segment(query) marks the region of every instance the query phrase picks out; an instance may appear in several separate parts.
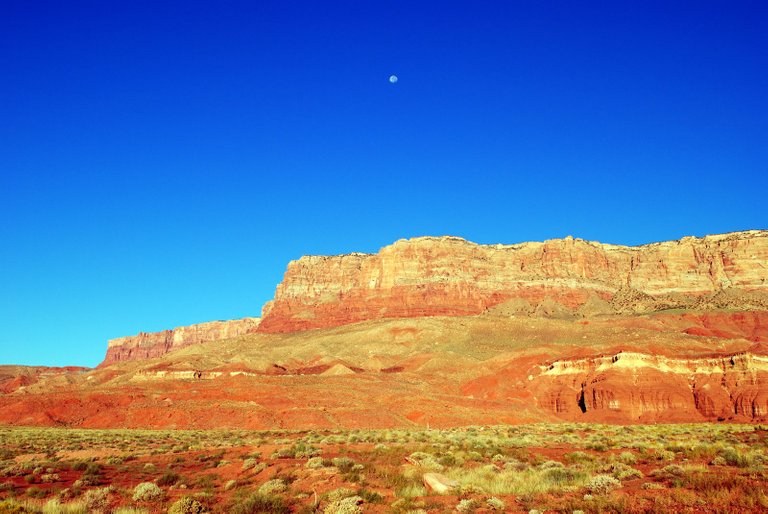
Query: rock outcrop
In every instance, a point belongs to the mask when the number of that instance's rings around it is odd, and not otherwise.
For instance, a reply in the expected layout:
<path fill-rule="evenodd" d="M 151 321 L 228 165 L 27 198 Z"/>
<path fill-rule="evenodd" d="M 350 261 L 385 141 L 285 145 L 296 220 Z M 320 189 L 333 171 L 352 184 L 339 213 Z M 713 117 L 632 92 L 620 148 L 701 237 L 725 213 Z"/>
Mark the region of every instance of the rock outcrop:
<path fill-rule="evenodd" d="M 768 231 L 755 230 L 630 247 L 597 243 L 572 238 L 510 245 L 478 245 L 456 237 L 425 237 L 399 241 L 381 249 L 377 255 L 356 253 L 332 257 L 306 256 L 289 264 L 283 281 L 277 288 L 274 300 L 264 306 L 259 332 L 274 333 L 331 327 L 360 321 L 384 318 L 479 314 L 491 309 L 509 306 L 517 312 L 548 316 L 583 313 L 603 309 L 623 313 L 647 312 L 672 307 L 716 308 L 729 303 L 740 308 L 768 308 Z"/>
<path fill-rule="evenodd" d="M 125 361 L 147 359 L 159 357 L 173 350 L 196 344 L 219 340 L 234 338 L 256 330 L 260 323 L 260 318 L 245 318 L 236 320 L 206 322 L 153 333 L 141 333 L 137 335 L 113 339 L 109 341 L 106 357 L 100 366 L 104 366 Z"/>
<path fill-rule="evenodd" d="M 623 352 L 614 355 L 574 360 L 557 361 L 542 369 L 542 374 L 531 378 L 533 391 L 541 407 L 565 419 L 586 421 L 595 420 L 614 422 L 639 422 L 709 420 L 764 421 L 768 413 L 768 356 L 744 353 L 704 358 L 675 358 L 631 352 Z"/>

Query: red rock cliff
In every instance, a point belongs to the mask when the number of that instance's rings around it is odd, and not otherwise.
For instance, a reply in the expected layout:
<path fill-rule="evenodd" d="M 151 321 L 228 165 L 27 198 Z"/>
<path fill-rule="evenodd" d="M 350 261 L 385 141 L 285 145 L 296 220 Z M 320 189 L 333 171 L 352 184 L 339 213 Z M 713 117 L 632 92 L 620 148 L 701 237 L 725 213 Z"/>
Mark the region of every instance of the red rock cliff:
<path fill-rule="evenodd" d="M 520 302 L 540 311 L 572 310 L 590 303 L 612 301 L 616 305 L 644 303 L 654 309 L 653 299 L 696 298 L 731 290 L 756 292 L 762 299 L 768 290 L 768 231 L 746 231 L 630 247 L 597 243 L 572 238 L 510 245 L 478 245 L 456 237 L 425 237 L 399 241 L 381 249 L 378 254 L 353 254 L 331 257 L 309 256 L 290 263 L 283 281 L 277 288 L 274 300 L 265 305 L 259 332 L 286 332 L 325 327 L 378 318 L 477 314 L 505 302 Z"/>
<path fill-rule="evenodd" d="M 113 339 L 109 341 L 106 357 L 100 366 L 104 366 L 118 362 L 153 358 L 161 356 L 173 350 L 195 344 L 232 338 L 255 331 L 259 324 L 259 318 L 245 318 L 237 320 L 207 322 L 153 333 L 141 333 L 137 335 Z"/>
<path fill-rule="evenodd" d="M 707 358 L 676 358 L 628 352 L 610 356 L 553 362 L 538 376 L 532 379 L 532 388 L 542 407 L 567 420 L 623 422 L 687 421 L 725 419 L 752 422 L 764 421 L 768 413 L 768 356 L 745 353 Z"/>

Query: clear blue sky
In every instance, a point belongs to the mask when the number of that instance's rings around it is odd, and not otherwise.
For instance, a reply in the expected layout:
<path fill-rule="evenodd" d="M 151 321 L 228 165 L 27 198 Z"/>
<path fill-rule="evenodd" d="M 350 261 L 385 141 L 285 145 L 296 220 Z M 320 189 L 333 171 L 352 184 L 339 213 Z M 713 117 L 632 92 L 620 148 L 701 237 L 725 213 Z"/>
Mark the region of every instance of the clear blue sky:
<path fill-rule="evenodd" d="M 304 255 L 376 250 L 400 238 L 452 234 L 483 243 L 541 240 L 569 235 L 611 243 L 632 244 L 768 226 L 768 16 L 765 2 L 420 2 L 408 1 L 288 2 L 38 2 L 4 1 L 0 18 L 0 363 L 97 365 L 110 338 L 210 320 L 257 315 L 281 278 L 288 261 Z"/>

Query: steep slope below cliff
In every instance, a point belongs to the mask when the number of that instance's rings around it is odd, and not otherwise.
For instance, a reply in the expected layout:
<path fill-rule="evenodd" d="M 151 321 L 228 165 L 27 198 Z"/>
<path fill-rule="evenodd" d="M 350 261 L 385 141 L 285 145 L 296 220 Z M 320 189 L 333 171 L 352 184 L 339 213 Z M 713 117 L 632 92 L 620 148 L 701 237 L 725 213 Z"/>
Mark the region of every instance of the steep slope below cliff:
<path fill-rule="evenodd" d="M 768 312 L 716 312 L 657 313 L 640 316 L 603 316 L 589 320 L 489 315 L 382 319 L 324 329 L 283 334 L 250 333 L 235 338 L 190 345 L 152 359 L 122 362 L 87 372 L 47 376 L 7 394 L 0 394 L 0 423 L 94 427 L 247 428 L 379 427 L 421 425 L 442 426 L 563 420 L 622 423 L 717 420 L 759 422 L 767 420 Z"/>

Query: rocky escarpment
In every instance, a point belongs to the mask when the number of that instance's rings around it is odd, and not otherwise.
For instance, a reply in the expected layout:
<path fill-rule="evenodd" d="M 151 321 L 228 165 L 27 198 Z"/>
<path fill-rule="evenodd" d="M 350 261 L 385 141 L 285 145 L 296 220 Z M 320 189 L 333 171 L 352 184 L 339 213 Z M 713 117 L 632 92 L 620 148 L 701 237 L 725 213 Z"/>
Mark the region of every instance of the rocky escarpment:
<path fill-rule="evenodd" d="M 741 308 L 768 308 L 768 231 L 747 231 L 631 247 L 604 244 L 571 238 L 513 245 L 478 245 L 456 237 L 429 237 L 401 240 L 375 254 L 352 254 L 333 257 L 310 256 L 291 262 L 273 300 L 265 305 L 259 331 L 275 333 L 336 326 L 354 322 L 381 318 L 479 314 L 490 309 L 549 316 L 603 312 L 646 312 L 677 306 L 707 309 L 734 306 Z"/>
<path fill-rule="evenodd" d="M 237 337 L 256 330 L 260 322 L 260 318 L 244 318 L 236 320 L 207 322 L 153 333 L 141 333 L 137 335 L 113 339 L 109 341 L 106 357 L 100 366 L 104 366 L 124 361 L 146 359 L 159 357 L 173 350 L 196 344 Z"/>
<path fill-rule="evenodd" d="M 541 407 L 565 419 L 586 421 L 596 419 L 612 422 L 634 422 L 710 420 L 763 421 L 768 417 L 768 357 L 747 352 L 723 356 L 683 359 L 632 352 L 623 352 L 613 355 L 573 360 L 560 360 L 541 368 L 540 374 L 530 376 L 531 387 Z"/>

